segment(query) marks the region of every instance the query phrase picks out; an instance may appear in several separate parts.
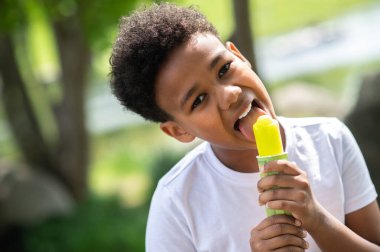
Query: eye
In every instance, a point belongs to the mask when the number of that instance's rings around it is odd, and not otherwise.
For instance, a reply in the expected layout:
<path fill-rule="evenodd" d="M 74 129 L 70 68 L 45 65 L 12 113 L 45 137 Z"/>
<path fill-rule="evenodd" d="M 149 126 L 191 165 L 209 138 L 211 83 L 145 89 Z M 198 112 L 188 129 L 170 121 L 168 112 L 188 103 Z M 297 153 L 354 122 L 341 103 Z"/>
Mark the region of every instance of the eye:
<path fill-rule="evenodd" d="M 221 78 L 227 73 L 230 68 L 231 62 L 228 62 L 228 63 L 222 66 L 218 73 L 218 77 Z"/>
<path fill-rule="evenodd" d="M 192 105 L 191 110 L 195 109 L 197 107 L 203 102 L 206 97 L 206 94 L 202 94 L 198 96 L 197 96 L 195 100 Z"/>

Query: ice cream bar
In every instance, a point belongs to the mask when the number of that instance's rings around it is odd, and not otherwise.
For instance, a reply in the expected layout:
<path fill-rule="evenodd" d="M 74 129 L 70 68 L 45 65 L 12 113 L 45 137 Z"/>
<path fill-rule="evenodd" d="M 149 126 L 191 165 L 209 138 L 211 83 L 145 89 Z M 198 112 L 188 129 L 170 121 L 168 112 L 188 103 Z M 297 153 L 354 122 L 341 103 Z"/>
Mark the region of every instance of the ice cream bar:
<path fill-rule="evenodd" d="M 258 149 L 259 156 L 269 156 L 278 155 L 283 153 L 283 147 L 278 122 L 267 115 L 264 115 L 259 117 L 255 124 L 253 125 L 253 129 L 257 147 Z"/>
<path fill-rule="evenodd" d="M 274 160 L 287 159 L 287 153 L 283 151 L 283 147 L 280 133 L 278 121 L 273 119 L 269 115 L 264 115 L 259 117 L 255 124 L 253 125 L 253 129 L 259 156 L 257 156 L 258 163 L 261 174 L 261 176 L 266 176 L 271 175 L 278 174 L 278 172 L 263 173 L 263 168 L 265 164 L 269 162 Z M 278 210 L 266 208 L 266 212 L 267 216 L 271 216 L 277 214 L 292 214 L 288 212 L 283 210 Z M 274 190 L 279 188 L 277 186 L 271 189 Z"/>

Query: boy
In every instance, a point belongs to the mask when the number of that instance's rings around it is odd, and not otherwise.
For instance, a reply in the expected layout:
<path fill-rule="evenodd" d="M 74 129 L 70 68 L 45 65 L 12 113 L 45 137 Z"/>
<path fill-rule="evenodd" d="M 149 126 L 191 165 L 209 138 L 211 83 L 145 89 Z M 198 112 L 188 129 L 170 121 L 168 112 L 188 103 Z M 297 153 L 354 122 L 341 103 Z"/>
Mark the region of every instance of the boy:
<path fill-rule="evenodd" d="M 302 251 L 306 249 L 313 251 L 378 251 L 380 242 L 380 215 L 376 199 L 377 195 L 358 147 L 348 129 L 336 119 L 323 118 L 293 119 L 276 117 L 269 95 L 259 78 L 251 69 L 249 63 L 230 41 L 223 45 L 216 31 L 203 15 L 191 8 L 182 8 L 167 3 L 136 12 L 128 18 L 123 18 L 111 58 L 111 85 L 114 93 L 125 107 L 152 121 L 159 122 L 162 131 L 180 141 L 187 143 L 198 137 L 205 141 L 189 153 L 160 180 L 152 200 L 147 227 L 146 242 L 146 251 Z M 278 171 L 282 174 L 260 178 L 256 159 L 257 151 L 252 126 L 260 115 L 268 115 L 280 122 L 282 139 L 290 161 L 273 161 L 265 167 L 265 171 Z M 284 215 L 266 217 L 263 205 L 292 212 L 292 216 Z M 275 186 L 283 189 L 267 190 Z"/>

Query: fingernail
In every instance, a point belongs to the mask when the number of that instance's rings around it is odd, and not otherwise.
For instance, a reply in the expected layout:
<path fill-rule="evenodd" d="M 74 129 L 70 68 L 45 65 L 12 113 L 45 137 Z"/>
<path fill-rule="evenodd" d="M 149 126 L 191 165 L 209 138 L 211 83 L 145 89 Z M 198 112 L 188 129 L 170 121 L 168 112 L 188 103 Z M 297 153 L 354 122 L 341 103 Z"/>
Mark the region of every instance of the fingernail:
<path fill-rule="evenodd" d="M 307 231 L 304 230 L 303 233 L 303 234 L 304 239 L 307 235 Z"/>
<path fill-rule="evenodd" d="M 258 192 L 261 193 L 264 191 L 259 187 L 257 187 Z"/>
<path fill-rule="evenodd" d="M 301 226 L 301 224 L 302 224 L 300 220 L 296 219 L 295 222 L 296 227 L 297 226 Z"/>
<path fill-rule="evenodd" d="M 306 249 L 310 248 L 309 247 L 309 244 L 306 240 L 305 243 Z"/>

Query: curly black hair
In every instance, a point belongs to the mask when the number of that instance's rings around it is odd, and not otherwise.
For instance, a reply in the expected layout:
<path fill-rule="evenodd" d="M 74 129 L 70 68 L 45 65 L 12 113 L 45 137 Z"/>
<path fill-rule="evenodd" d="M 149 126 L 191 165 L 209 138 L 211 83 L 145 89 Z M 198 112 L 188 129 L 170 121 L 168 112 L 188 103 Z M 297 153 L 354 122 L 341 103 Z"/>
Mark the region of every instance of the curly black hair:
<path fill-rule="evenodd" d="M 219 36 L 212 24 L 207 21 L 206 17 L 193 7 L 180 7 L 173 4 L 161 3 L 136 11 L 128 17 L 122 17 L 119 28 L 119 32 L 116 41 L 113 46 L 113 50 L 110 59 L 111 68 L 110 79 L 111 87 L 114 94 L 126 108 L 139 114 L 146 119 L 155 122 L 164 122 L 173 118 L 158 106 L 156 101 L 155 86 L 155 81 L 160 68 L 173 50 L 179 47 L 182 43 L 187 42 L 195 33 L 210 33 L 219 38 Z"/>

